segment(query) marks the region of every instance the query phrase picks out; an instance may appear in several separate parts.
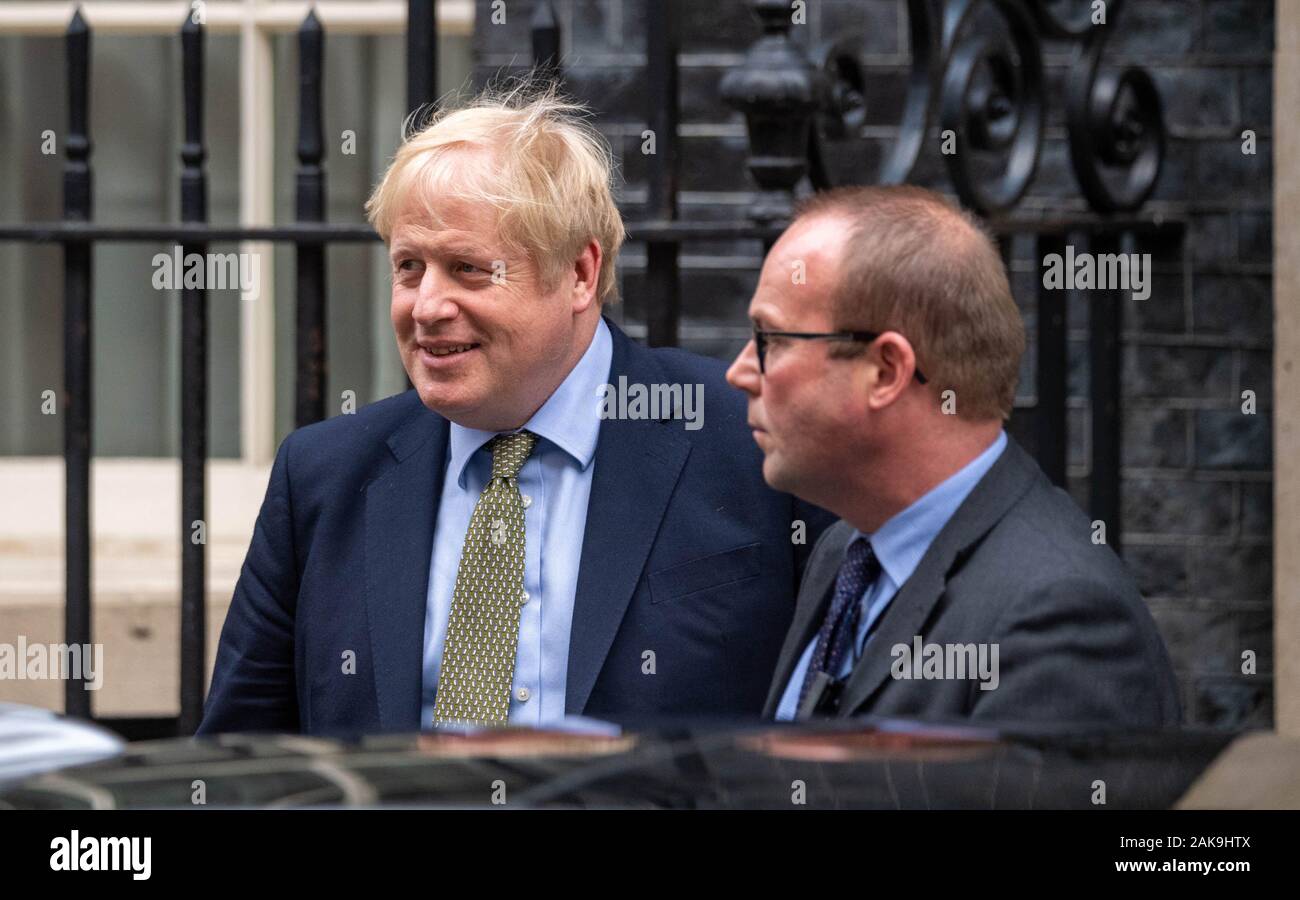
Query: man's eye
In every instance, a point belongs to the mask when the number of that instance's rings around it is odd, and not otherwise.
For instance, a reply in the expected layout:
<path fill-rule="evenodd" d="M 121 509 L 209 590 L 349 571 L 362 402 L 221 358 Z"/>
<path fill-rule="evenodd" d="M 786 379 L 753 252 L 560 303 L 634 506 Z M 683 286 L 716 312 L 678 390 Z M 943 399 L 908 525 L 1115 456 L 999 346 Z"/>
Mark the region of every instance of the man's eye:
<path fill-rule="evenodd" d="M 398 262 L 397 269 L 400 271 L 411 271 L 418 263 L 418 261 L 411 259 L 405 259 Z"/>
<path fill-rule="evenodd" d="M 473 273 L 482 272 L 483 270 L 469 262 L 461 261 L 456 264 L 457 271 L 468 273 Z"/>

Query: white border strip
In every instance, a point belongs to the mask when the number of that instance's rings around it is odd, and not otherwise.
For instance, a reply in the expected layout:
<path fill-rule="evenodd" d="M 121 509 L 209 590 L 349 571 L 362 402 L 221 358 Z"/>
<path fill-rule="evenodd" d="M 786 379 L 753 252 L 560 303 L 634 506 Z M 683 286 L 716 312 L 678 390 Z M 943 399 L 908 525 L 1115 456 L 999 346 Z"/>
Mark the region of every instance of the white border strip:
<path fill-rule="evenodd" d="M 256 28 L 274 32 L 296 32 L 313 4 L 326 32 L 383 34 L 405 32 L 407 4 L 398 0 L 335 0 L 319 0 L 315 4 L 301 0 L 275 0 L 246 4 L 240 0 L 206 0 L 205 21 L 210 32 L 238 33 L 251 16 Z M 84 0 L 79 4 L 70 0 L 57 3 L 19 2 L 0 3 L 0 34 L 55 35 L 64 34 L 78 4 L 82 7 L 84 17 L 94 32 L 142 34 L 177 33 L 192 5 L 188 0 Z M 455 36 L 471 35 L 474 15 L 472 0 L 437 0 L 438 32 Z"/>

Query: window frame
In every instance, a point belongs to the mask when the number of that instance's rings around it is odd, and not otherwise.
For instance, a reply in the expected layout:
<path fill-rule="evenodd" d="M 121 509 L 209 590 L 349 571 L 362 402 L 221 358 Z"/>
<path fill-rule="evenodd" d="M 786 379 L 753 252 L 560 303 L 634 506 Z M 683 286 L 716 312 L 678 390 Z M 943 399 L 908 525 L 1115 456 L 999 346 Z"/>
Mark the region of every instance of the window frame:
<path fill-rule="evenodd" d="M 273 38 L 278 34 L 295 33 L 313 6 L 326 33 L 376 35 L 405 34 L 407 13 L 406 0 L 127 0 L 30 0 L 0 4 L 0 35 L 63 35 L 78 5 L 93 34 L 144 35 L 177 34 L 187 12 L 202 9 L 205 27 L 212 33 L 238 33 L 240 77 L 239 220 L 242 227 L 270 226 L 274 224 L 274 182 L 275 134 Z M 239 252 L 260 254 L 263 291 L 258 303 L 240 303 L 240 463 L 268 467 L 275 452 L 275 278 L 273 244 L 266 242 L 240 242 Z M 436 0 L 439 35 L 472 36 L 474 17 L 473 0 Z"/>
<path fill-rule="evenodd" d="M 239 222 L 244 227 L 274 226 L 275 95 L 273 43 L 276 36 L 295 33 L 313 6 L 326 33 L 382 36 L 406 33 L 407 0 L 203 0 L 204 25 L 210 33 L 238 34 L 240 83 Z M 272 242 L 241 242 L 240 251 L 261 253 L 263 289 L 258 303 L 240 303 L 240 457 L 208 460 L 210 542 L 247 548 L 275 454 L 275 299 Z M 96 546 L 112 544 L 117 550 L 94 552 L 93 594 L 149 593 L 130 573 L 102 561 L 171 551 L 175 540 L 180 499 L 179 459 L 153 456 L 91 459 L 92 533 Z M 0 555 L 23 558 L 26 573 L 0 579 L 0 600 L 21 605 L 27 597 L 40 608 L 48 601 L 62 603 L 62 567 L 51 554 L 62 555 L 63 489 L 61 454 L 0 457 L 0 486 L 6 486 L 11 503 L 0 520 L 0 542 L 10 548 Z M 0 3 L 0 35 L 63 36 L 78 5 L 93 34 L 145 36 L 176 35 L 193 0 L 30 0 Z M 436 0 L 440 36 L 472 37 L 475 14 L 473 0 Z M 228 566 L 208 574 L 207 593 L 229 594 L 236 572 Z"/>

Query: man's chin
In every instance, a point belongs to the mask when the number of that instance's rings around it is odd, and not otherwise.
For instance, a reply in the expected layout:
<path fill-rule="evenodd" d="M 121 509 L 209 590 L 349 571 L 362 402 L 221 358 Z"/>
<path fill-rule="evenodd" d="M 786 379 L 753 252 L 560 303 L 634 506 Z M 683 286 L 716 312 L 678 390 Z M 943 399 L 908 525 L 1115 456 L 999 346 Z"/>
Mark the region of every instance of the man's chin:
<path fill-rule="evenodd" d="M 453 423 L 465 428 L 483 431 L 509 431 L 519 424 L 510 424 L 511 416 L 499 408 L 488 403 L 485 394 L 470 395 L 462 393 L 451 394 L 443 390 L 421 386 L 418 391 L 422 401 L 427 408 Z"/>
<path fill-rule="evenodd" d="M 819 493 L 814 488 L 817 482 L 799 476 L 799 472 L 786 465 L 778 454 L 770 453 L 765 457 L 762 469 L 763 477 L 768 486 L 777 491 L 789 494 L 816 505 L 826 506 L 824 501 L 820 502 L 812 498 L 812 494 Z"/>
<path fill-rule="evenodd" d="M 452 392 L 447 390 L 445 385 L 427 382 L 415 385 L 421 400 L 428 409 L 452 421 L 473 416 L 483 405 L 481 399 L 468 396 L 461 392 Z"/>
<path fill-rule="evenodd" d="M 762 473 L 765 481 L 772 489 L 788 493 L 790 489 L 786 486 L 788 479 L 777 455 L 772 452 L 766 452 L 762 467 Z"/>

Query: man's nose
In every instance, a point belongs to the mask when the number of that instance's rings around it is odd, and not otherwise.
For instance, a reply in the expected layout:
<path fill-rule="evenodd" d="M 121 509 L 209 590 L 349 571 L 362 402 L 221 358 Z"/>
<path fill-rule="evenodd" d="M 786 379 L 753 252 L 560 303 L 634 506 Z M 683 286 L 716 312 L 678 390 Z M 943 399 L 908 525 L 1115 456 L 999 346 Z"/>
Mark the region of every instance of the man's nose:
<path fill-rule="evenodd" d="M 418 322 L 425 325 L 438 321 L 454 317 L 458 311 L 458 307 L 453 298 L 452 279 L 435 265 L 427 266 L 420 283 L 416 300 L 412 312 L 412 317 Z"/>
<path fill-rule="evenodd" d="M 757 363 L 757 354 L 754 340 L 750 339 L 742 349 L 726 373 L 726 379 L 732 386 L 752 395 L 756 395 L 760 392 L 761 378 Z"/>

